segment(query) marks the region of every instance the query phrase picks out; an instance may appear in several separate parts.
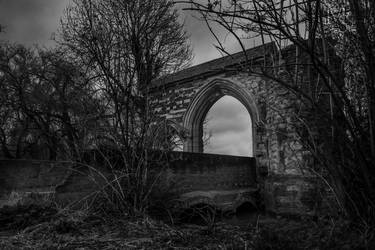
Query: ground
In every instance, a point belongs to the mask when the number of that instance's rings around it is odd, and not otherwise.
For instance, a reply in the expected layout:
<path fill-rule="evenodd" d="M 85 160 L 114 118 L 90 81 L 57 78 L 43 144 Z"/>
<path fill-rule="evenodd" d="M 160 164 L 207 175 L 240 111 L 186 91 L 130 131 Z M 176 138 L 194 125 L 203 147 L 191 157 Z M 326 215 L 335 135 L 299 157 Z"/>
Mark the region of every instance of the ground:
<path fill-rule="evenodd" d="M 83 211 L 71 211 L 63 210 L 52 207 L 40 207 L 32 205 L 13 208 L 5 208 L 0 211 L 0 249 L 136 249 L 317 249 L 364 249 L 365 235 L 360 233 L 347 221 L 335 221 L 328 219 L 307 218 L 303 219 L 292 219 L 259 215 L 256 220 L 240 226 L 232 225 L 222 222 L 217 222 L 214 226 L 190 224 L 172 224 L 145 216 L 139 217 L 128 217 L 117 214 L 106 214 Z"/>

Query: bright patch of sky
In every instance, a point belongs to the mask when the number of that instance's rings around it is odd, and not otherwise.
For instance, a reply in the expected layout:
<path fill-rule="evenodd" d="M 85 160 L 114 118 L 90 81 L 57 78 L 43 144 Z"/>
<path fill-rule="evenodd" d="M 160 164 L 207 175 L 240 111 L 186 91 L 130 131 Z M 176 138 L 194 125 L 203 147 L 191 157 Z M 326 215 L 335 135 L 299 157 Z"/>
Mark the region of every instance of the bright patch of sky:
<path fill-rule="evenodd" d="M 204 152 L 209 153 L 234 155 L 243 156 L 251 156 L 252 148 L 252 135 L 251 118 L 247 110 L 243 104 L 233 97 L 229 96 L 224 96 L 213 105 L 206 116 L 206 122 L 204 128 L 204 134 L 209 136 L 208 142 L 204 147 Z"/>

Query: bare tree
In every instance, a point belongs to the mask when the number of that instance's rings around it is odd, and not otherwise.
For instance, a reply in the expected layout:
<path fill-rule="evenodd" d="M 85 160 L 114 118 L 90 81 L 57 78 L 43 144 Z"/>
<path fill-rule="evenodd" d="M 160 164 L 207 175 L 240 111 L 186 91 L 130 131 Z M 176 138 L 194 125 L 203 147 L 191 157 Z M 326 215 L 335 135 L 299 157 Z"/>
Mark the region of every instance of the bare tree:
<path fill-rule="evenodd" d="M 154 141 L 157 136 L 153 135 L 153 131 L 160 131 L 154 127 L 161 125 L 154 115 L 148 99 L 147 90 L 152 80 L 164 74 L 171 73 L 188 65 L 191 58 L 191 50 L 187 40 L 187 36 L 179 19 L 177 11 L 170 0 L 145 1 L 141 0 L 74 0 L 66 10 L 65 15 L 61 22 L 59 44 L 71 52 L 71 56 L 80 62 L 102 102 L 105 107 L 105 113 L 110 126 L 107 135 L 107 146 L 112 147 L 118 152 L 122 161 L 118 189 L 120 203 L 129 212 L 135 213 L 144 211 L 150 191 L 149 185 L 153 177 L 148 174 L 152 171 L 149 167 L 151 159 L 150 150 L 154 148 Z M 112 162 L 107 162 L 110 168 L 119 165 Z M 104 144 L 102 139 L 98 144 Z M 98 145 L 99 151 L 103 152 Z"/>
<path fill-rule="evenodd" d="M 373 34 L 375 30 L 374 19 L 375 8 L 372 0 L 344 0 L 340 1 L 322 0 L 273 0 L 199 1 L 177 1 L 188 5 L 186 9 L 199 11 L 213 34 L 217 37 L 211 25 L 215 22 L 236 38 L 245 51 L 246 39 L 258 39 L 262 44 L 273 42 L 279 50 L 274 56 L 272 61 L 259 68 L 251 67 L 251 62 L 241 70 L 268 77 L 294 94 L 298 104 L 304 112 L 296 113 L 299 122 L 301 139 L 331 180 L 336 186 L 336 191 L 343 191 L 343 200 L 347 213 L 354 217 L 362 218 L 367 223 L 374 223 L 375 172 L 373 163 L 375 159 L 374 128 L 375 97 L 374 93 L 375 87 L 374 75 L 375 43 Z M 283 50 L 288 44 L 294 47 L 293 60 L 284 57 Z M 219 47 L 224 51 L 226 50 L 218 38 Z M 312 133 L 314 136 L 305 136 Z"/>
<path fill-rule="evenodd" d="M 68 155 L 74 158 L 78 158 L 79 151 L 85 147 L 83 144 L 90 130 L 98 120 L 95 116 L 100 114 L 100 104 L 93 94 L 93 89 L 87 84 L 87 80 L 77 66 L 66 58 L 64 51 L 55 50 L 51 51 L 36 49 L 28 49 L 20 45 L 1 44 L 0 53 L 0 87 L 1 91 L 0 102 L 0 113 L 1 117 L 0 132 L 0 139 L 4 155 L 9 158 L 33 157 L 55 159 L 59 156 Z M 34 154 L 44 149 L 49 149 L 45 155 Z"/>
<path fill-rule="evenodd" d="M 123 144 L 128 148 L 131 143 L 130 138 L 134 131 L 136 111 L 146 104 L 141 96 L 139 90 L 150 85 L 151 80 L 163 74 L 171 72 L 187 65 L 191 56 L 191 51 L 186 39 L 186 34 L 178 20 L 177 12 L 173 8 L 172 2 L 167 0 L 149 1 L 121 1 L 107 0 L 103 1 L 89 0 L 75 1 L 66 11 L 65 17 L 62 21 L 60 45 L 70 49 L 74 55 L 86 64 L 89 72 L 102 97 L 108 104 L 108 113 L 114 117 L 113 123 L 114 131 L 120 136 Z"/>

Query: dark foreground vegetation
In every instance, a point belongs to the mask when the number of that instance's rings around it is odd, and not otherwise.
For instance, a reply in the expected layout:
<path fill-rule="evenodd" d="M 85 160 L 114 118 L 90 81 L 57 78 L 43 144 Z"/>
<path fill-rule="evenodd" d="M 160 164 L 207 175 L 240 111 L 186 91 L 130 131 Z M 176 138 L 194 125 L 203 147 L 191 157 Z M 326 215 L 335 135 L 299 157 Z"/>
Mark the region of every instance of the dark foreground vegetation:
<path fill-rule="evenodd" d="M 325 218 L 314 219 L 310 218 L 302 218 L 294 219 L 259 215 L 257 220 L 252 220 L 242 226 L 233 225 L 218 221 L 213 228 L 203 224 L 172 223 L 146 216 L 136 217 L 126 217 L 115 212 L 91 211 L 86 210 L 72 211 L 60 209 L 52 206 L 44 206 L 26 205 L 10 208 L 3 208 L 0 213 L 0 249 L 7 249 L 372 249 L 366 235 L 361 233 L 359 228 L 355 228 L 350 222 Z"/>
<path fill-rule="evenodd" d="M 243 45 L 245 39 L 256 37 L 264 43 L 272 40 L 278 49 L 273 60 L 262 68 L 252 68 L 249 61 L 239 71 L 267 77 L 295 96 L 296 114 L 292 117 L 293 125 L 299 131 L 304 150 L 314 163 L 311 172 L 324 179 L 336 195 L 344 219 L 330 218 L 287 219 L 263 217 L 245 227 L 232 226 L 221 223 L 206 225 L 170 224 L 147 217 L 152 187 L 148 173 L 151 168 L 148 149 L 173 149 L 173 135 L 166 125 L 167 121 L 156 120 L 146 90 L 153 79 L 183 68 L 190 62 L 191 50 L 173 2 L 168 0 L 147 1 L 89 0 L 76 1 L 66 10 L 57 39 L 58 46 L 51 50 L 32 48 L 0 42 L 0 144 L 2 157 L 81 161 L 83 152 L 101 145 L 115 146 L 123 151 L 123 163 L 117 184 L 111 186 L 116 196 L 109 196 L 102 205 L 117 208 L 121 213 L 90 211 L 70 211 L 52 207 L 19 207 L 12 209 L 4 208 L 0 213 L 1 249 L 200 249 L 373 249 L 375 217 L 375 35 L 375 3 L 370 0 L 326 0 L 286 1 L 282 0 L 188 1 L 191 10 L 199 12 L 206 24 L 218 23 Z M 294 56 L 287 64 L 279 50 L 293 44 Z M 307 56 L 307 61 L 301 61 L 302 55 Z M 218 39 L 221 51 L 225 50 Z"/>
<path fill-rule="evenodd" d="M 259 68 L 251 66 L 252 58 L 248 59 L 250 66 L 245 65 L 242 71 L 255 75 L 265 76 L 274 81 L 281 87 L 288 91 L 295 99 L 295 114 L 282 118 L 288 120 L 288 124 L 297 130 L 305 150 L 314 158 L 309 170 L 323 178 L 336 194 L 343 213 L 354 221 L 373 228 L 375 224 L 375 178 L 375 70 L 375 18 L 375 2 L 371 0 L 256 0 L 222 0 L 212 1 L 181 0 L 177 2 L 190 3 L 187 9 L 199 12 L 216 39 L 219 49 L 225 53 L 229 52 L 217 32 L 217 25 L 231 34 L 244 50 L 250 39 L 258 39 L 262 45 L 272 41 L 278 50 L 269 64 Z M 289 58 L 285 52 L 287 47 L 293 52 Z"/>

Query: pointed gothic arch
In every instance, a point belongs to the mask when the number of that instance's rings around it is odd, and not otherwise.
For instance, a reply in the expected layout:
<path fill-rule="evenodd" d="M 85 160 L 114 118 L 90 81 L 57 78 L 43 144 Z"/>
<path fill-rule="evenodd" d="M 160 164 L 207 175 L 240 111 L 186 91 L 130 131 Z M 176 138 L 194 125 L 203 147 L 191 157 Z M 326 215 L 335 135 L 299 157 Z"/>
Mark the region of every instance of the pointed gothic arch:
<path fill-rule="evenodd" d="M 259 121 L 259 113 L 256 104 L 255 99 L 250 91 L 240 83 L 233 80 L 229 80 L 224 78 L 216 78 L 204 86 L 197 92 L 189 106 L 183 118 L 183 125 L 186 130 L 188 135 L 184 143 L 184 151 L 191 152 L 203 152 L 203 144 L 202 140 L 203 132 L 203 122 L 207 113 L 216 101 L 225 95 L 231 96 L 235 98 L 243 104 L 249 113 L 252 125 L 252 143 L 253 145 L 251 155 L 254 155 L 255 149 L 256 125 Z"/>

